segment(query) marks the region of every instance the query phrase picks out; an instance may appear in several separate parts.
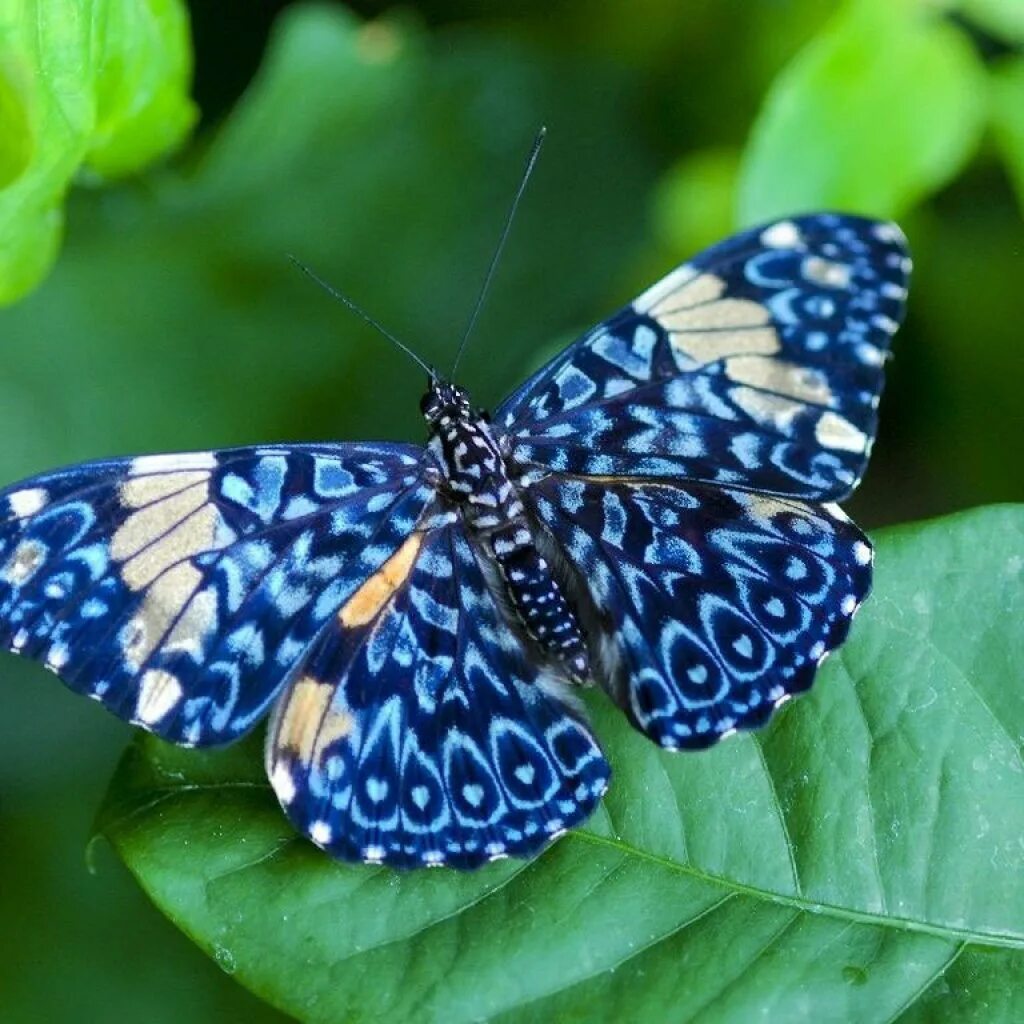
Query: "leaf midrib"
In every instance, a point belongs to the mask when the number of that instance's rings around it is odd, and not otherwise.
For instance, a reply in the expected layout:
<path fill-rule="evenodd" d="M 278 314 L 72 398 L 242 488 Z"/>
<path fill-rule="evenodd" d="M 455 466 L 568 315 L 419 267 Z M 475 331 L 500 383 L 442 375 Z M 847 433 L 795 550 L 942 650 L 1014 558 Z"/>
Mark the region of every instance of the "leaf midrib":
<path fill-rule="evenodd" d="M 750 885 L 644 850 L 617 837 L 602 836 L 585 828 L 579 828 L 565 835 L 561 842 L 576 841 L 604 847 L 673 872 L 744 896 L 807 913 L 830 917 L 844 921 L 919 933 L 954 942 L 1024 950 L 1024 936 L 956 928 L 909 917 L 889 916 L 811 900 L 804 896 L 792 896 Z M 131 820 L 149 812 L 171 799 L 188 795 L 216 793 L 228 790 L 270 790 L 270 786 L 261 782 L 228 782 L 178 785 L 156 789 L 151 799 L 112 819 L 103 827 L 106 832 L 115 831 Z M 438 922 L 428 922 L 419 931 L 424 931 Z M 482 898 L 490 896 L 494 890 L 489 890 Z"/>

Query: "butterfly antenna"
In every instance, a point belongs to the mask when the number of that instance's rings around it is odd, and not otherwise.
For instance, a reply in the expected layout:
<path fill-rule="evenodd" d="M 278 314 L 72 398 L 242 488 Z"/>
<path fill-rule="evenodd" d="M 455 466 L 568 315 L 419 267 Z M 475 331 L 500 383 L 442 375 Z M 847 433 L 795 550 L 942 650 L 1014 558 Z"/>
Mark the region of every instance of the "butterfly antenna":
<path fill-rule="evenodd" d="M 436 376 L 435 371 L 410 348 L 396 337 L 366 312 L 352 300 L 319 277 L 312 269 L 290 254 L 286 254 L 288 259 L 298 268 L 332 297 L 358 316 L 366 323 L 386 338 L 423 368 L 432 379 Z"/>
<path fill-rule="evenodd" d="M 502 232 L 491 260 L 474 308 L 457 351 L 450 375 L 453 378 L 470 335 L 479 315 L 502 252 L 510 232 L 511 226 L 519 204 L 535 165 L 546 134 L 546 127 L 542 126 L 538 132 L 528 156 L 519 186 L 506 216 Z"/>

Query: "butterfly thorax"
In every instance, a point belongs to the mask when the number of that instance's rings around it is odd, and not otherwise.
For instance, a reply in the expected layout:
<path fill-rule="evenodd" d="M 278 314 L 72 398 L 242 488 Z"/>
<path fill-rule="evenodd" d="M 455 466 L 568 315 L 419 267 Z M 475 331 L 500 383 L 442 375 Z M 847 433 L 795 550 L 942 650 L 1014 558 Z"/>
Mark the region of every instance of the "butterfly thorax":
<path fill-rule="evenodd" d="M 498 568 L 510 608 L 530 638 L 576 682 L 583 682 L 589 676 L 589 661 L 580 624 L 551 568 L 536 546 L 530 521 L 487 417 L 472 406 L 465 391 L 452 384 L 434 380 L 420 405 L 431 431 L 430 447 L 444 469 L 440 489 L 459 506 L 468 526 L 489 549 Z"/>

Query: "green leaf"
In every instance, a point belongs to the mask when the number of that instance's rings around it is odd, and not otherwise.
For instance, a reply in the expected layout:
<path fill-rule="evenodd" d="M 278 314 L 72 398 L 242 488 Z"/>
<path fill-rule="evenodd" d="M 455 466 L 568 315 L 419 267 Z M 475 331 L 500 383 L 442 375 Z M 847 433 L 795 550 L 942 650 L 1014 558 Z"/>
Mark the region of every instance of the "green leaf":
<path fill-rule="evenodd" d="M 503 862 L 474 874 L 410 872 L 334 864 L 290 832 L 262 775 L 256 742 L 213 755 L 178 750 L 144 737 L 127 753 L 108 794 L 101 827 L 157 905 L 244 985 L 303 1021 L 620 1020 L 875 1020 L 896 1018 L 1018 1020 L 1024 1010 L 1024 889 L 1018 884 L 1024 865 L 1024 688 L 1024 505 L 987 508 L 879 533 L 875 595 L 860 613 L 850 640 L 828 663 L 811 695 L 794 703 L 761 735 L 743 735 L 707 753 L 670 756 L 651 747 L 602 701 L 593 701 L 596 723 L 617 775 L 600 814 L 531 864 Z"/>
<path fill-rule="evenodd" d="M 835 208 L 878 216 L 896 216 L 952 179 L 976 148 L 986 111 L 986 83 L 982 69 L 964 35 L 921 0 L 850 0 L 828 29 L 795 58 L 774 83 L 753 130 L 741 171 L 738 213 L 743 224 L 808 210 Z"/>
<path fill-rule="evenodd" d="M 133 173 L 179 144 L 197 116 L 187 92 L 192 69 L 187 15 L 181 0 L 55 0 L 44 4 L 15 4 L 15 13 L 4 17 L 0 36 L 0 305 L 13 302 L 35 287 L 55 260 L 62 230 L 64 196 L 74 175 L 82 170 L 97 178 Z"/>
<path fill-rule="evenodd" d="M 1008 62 L 999 69 L 994 77 L 992 119 L 996 139 L 1014 184 L 1020 205 L 1024 210 L 1024 59 L 1019 58 Z"/>
<path fill-rule="evenodd" d="M 952 0 L 947 5 L 976 25 L 1009 43 L 1024 43 L 1024 5 L 1018 0 Z"/>
<path fill-rule="evenodd" d="M 733 228 L 734 203 L 739 155 L 734 150 L 717 148 L 693 153 L 677 162 L 662 179 L 654 197 L 654 226 L 664 247 L 679 261 L 709 246 L 730 234 Z"/>

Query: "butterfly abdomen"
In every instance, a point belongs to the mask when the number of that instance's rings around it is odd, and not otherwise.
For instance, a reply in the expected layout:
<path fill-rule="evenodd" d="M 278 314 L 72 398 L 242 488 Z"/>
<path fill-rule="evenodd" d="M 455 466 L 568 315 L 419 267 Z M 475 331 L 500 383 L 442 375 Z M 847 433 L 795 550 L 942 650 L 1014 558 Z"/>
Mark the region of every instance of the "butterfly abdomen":
<path fill-rule="evenodd" d="M 513 610 L 530 637 L 563 668 L 574 682 L 584 682 L 589 674 L 589 662 L 583 636 L 577 619 L 542 554 L 537 549 L 524 518 L 510 521 L 489 534 L 488 542 L 503 581 Z"/>

